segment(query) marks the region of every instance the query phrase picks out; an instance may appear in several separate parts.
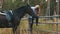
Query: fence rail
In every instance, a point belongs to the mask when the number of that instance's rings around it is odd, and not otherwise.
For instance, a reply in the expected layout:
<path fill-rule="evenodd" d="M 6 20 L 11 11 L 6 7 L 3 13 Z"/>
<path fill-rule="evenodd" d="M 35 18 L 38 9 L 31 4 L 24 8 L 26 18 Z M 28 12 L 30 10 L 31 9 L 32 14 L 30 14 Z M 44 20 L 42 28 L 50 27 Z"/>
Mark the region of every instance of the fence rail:
<path fill-rule="evenodd" d="M 37 30 L 37 34 L 39 33 L 40 34 L 39 32 L 46 32 L 50 34 L 60 34 L 60 32 L 58 32 L 58 24 L 60 24 L 60 22 L 58 22 L 58 19 L 60 15 L 56 15 L 52 16 L 41 16 L 38 18 L 47 18 L 45 19 L 52 17 L 57 19 L 56 20 L 56 22 L 44 22 L 40 23 L 39 21 L 39 24 L 56 24 L 56 31 L 52 31 L 46 30 Z M 22 18 L 25 19 L 29 19 L 27 18 Z M 57 17 L 58 18 L 56 18 L 56 17 Z M 35 23 L 34 22 L 34 24 L 35 24 Z M 28 30 L 27 29 L 27 31 L 28 31 Z"/>
<path fill-rule="evenodd" d="M 54 15 L 52 16 L 39 16 L 39 18 L 45 18 L 56 17 L 54 18 L 59 17 L 60 17 L 60 15 Z M 25 19 L 29 19 L 27 18 L 22 18 Z"/>
<path fill-rule="evenodd" d="M 32 32 L 35 32 L 35 34 L 42 34 L 42 33 L 47 33 L 47 34 L 57 34 L 57 33 L 60 34 L 60 32 L 56 32 L 56 31 L 49 31 L 49 30 L 34 30 Z M 29 33 L 30 30 L 28 29 L 26 30 L 26 29 L 22 29 L 22 30 L 20 30 L 22 34 Z M 34 34 L 34 33 L 33 34 Z"/>

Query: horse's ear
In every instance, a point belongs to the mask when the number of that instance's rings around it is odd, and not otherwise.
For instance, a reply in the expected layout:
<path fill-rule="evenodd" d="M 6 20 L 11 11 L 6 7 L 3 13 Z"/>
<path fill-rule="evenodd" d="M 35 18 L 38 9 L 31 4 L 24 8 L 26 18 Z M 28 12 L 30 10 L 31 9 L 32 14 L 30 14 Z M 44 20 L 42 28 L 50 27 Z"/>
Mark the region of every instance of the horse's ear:
<path fill-rule="evenodd" d="M 27 4 L 28 7 L 31 7 L 29 6 L 31 5 Z"/>

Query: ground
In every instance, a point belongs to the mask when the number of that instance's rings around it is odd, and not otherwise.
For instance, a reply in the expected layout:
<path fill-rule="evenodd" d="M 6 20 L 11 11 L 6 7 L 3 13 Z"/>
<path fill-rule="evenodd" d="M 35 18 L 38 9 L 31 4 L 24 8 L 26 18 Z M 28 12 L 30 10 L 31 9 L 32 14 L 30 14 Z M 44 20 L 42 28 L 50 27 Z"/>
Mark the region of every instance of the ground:
<path fill-rule="evenodd" d="M 37 26 L 34 24 L 33 27 L 33 33 L 36 34 L 37 34 L 36 30 L 38 26 L 38 30 L 41 32 L 38 33 L 45 34 L 49 34 L 53 31 L 54 32 L 56 32 L 56 24 L 40 24 Z M 23 20 L 22 18 L 21 23 L 19 26 L 20 28 L 20 33 L 22 34 L 26 33 L 24 34 L 28 34 L 28 30 L 27 32 L 28 27 L 28 23 L 27 19 L 25 19 Z M 12 28 L 0 28 L 0 34 L 12 34 Z M 52 20 L 48 20 L 46 21 L 42 19 L 39 19 L 39 22 L 41 23 L 46 22 L 54 22 Z M 60 33 L 60 23 L 58 26 L 58 30 Z M 60 19 L 58 19 L 58 22 L 60 22 Z M 24 31 L 21 29 L 26 29 Z M 55 22 L 57 21 L 55 20 L 54 18 Z"/>

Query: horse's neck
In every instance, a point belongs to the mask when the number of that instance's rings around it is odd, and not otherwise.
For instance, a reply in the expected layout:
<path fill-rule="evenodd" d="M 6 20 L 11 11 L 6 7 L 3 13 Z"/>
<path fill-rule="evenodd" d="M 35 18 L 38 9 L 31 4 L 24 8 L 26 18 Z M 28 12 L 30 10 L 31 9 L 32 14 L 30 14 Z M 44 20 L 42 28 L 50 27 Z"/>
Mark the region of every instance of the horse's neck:
<path fill-rule="evenodd" d="M 18 16 L 20 15 L 16 15 L 14 12 L 13 15 L 16 20 L 20 20 L 22 19 Z"/>
<path fill-rule="evenodd" d="M 25 11 L 26 11 L 26 7 L 25 6 L 20 8 L 19 8 L 13 11 L 13 15 L 18 18 L 19 18 L 19 20 L 26 14 Z"/>

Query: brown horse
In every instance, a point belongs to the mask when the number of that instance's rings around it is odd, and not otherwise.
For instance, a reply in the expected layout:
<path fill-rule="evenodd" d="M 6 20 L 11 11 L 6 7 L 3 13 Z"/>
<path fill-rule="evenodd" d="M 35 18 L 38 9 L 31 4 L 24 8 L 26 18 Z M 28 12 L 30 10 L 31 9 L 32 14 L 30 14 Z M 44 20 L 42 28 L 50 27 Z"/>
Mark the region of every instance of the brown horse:
<path fill-rule="evenodd" d="M 17 27 L 19 26 L 19 23 L 20 23 L 21 18 L 26 14 L 28 14 L 32 16 L 37 18 L 37 15 L 33 11 L 31 8 L 28 4 L 25 6 L 18 8 L 12 11 L 13 14 L 12 14 L 9 11 L 7 12 L 8 13 L 8 16 L 0 14 L 0 28 L 10 28 L 10 27 L 13 28 L 13 34 L 15 34 Z M 10 17 L 10 20 L 9 20 Z M 8 17 L 6 18 L 6 17 Z M 8 19 L 7 19 L 8 18 Z"/>

